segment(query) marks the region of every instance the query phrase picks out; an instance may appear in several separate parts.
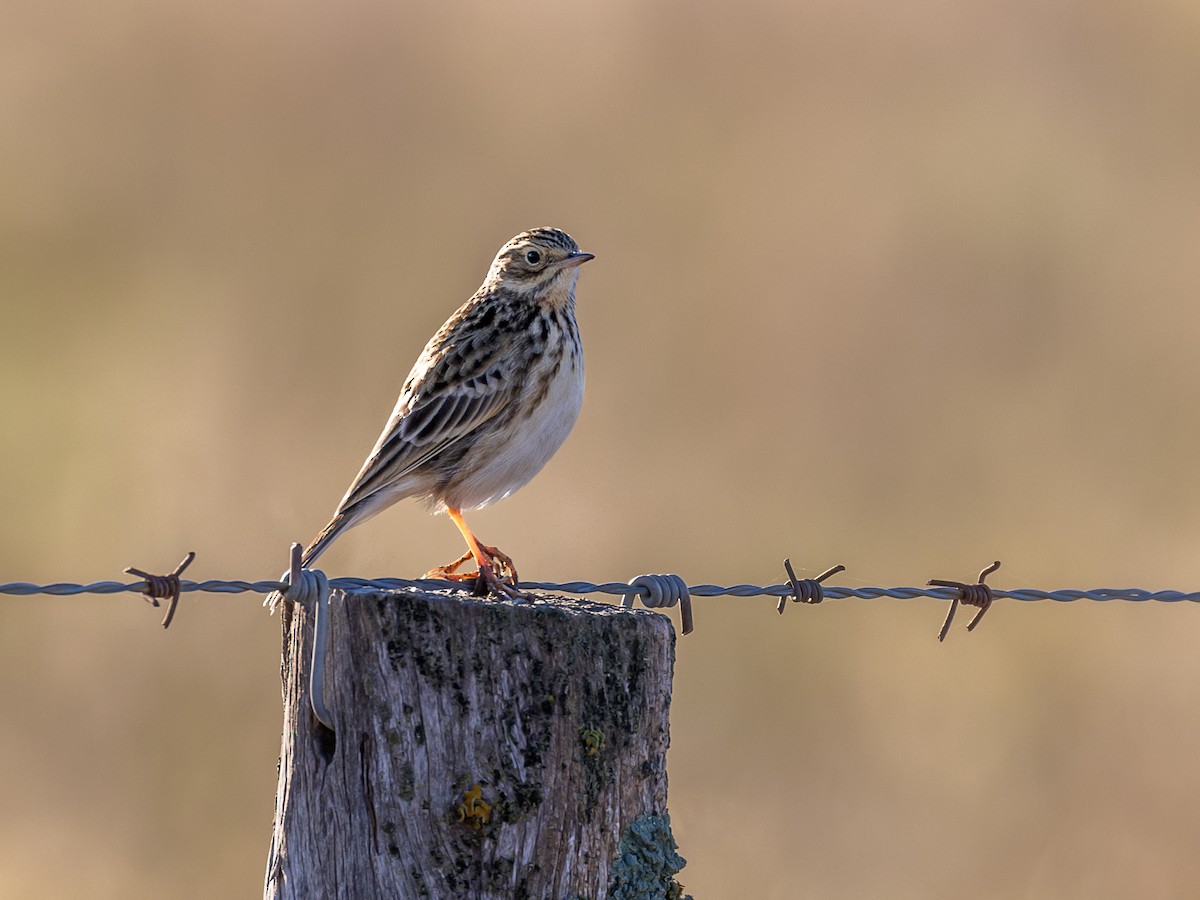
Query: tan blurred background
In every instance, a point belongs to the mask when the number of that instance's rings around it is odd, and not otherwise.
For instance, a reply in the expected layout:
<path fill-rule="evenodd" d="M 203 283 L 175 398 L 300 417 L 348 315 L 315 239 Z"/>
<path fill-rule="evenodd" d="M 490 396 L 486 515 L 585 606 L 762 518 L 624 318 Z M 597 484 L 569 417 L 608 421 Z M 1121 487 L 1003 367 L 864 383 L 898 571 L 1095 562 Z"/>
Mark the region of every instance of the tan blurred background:
<path fill-rule="evenodd" d="M 166 571 L 195 548 L 194 578 L 271 578 L 326 519 L 385 420 L 404 375 L 430 333 L 476 287 L 500 243 L 531 225 L 561 225 L 598 257 L 581 275 L 578 307 L 589 367 L 588 398 L 574 435 L 533 485 L 471 522 L 538 580 L 625 580 L 644 571 L 677 571 L 693 583 L 779 582 L 787 554 L 809 575 L 840 561 L 844 584 L 918 585 L 930 577 L 968 578 L 999 557 L 999 587 L 1200 587 L 1196 336 L 1200 328 L 1200 10 L 1194 2 L 600 3 L 160 3 L 9 4 L 0 38 L 1 581 L 118 579 L 125 564 Z M 679 877 L 697 898 L 1102 898 L 1195 896 L 1200 825 L 1200 609 L 1186 605 L 999 603 L 977 632 L 933 640 L 945 607 L 932 601 L 847 601 L 775 615 L 771 600 L 697 600 L 697 631 L 678 645 L 670 808 L 687 867 Z M 251 596 L 186 598 L 170 632 L 133 594 L 117 597 L 0 599 L 0 894 L 4 897 L 251 897 L 259 894 L 272 814 L 279 727 L 278 628 Z M 406 503 L 344 538 L 323 561 L 330 574 L 413 576 L 461 551 L 452 525 Z"/>

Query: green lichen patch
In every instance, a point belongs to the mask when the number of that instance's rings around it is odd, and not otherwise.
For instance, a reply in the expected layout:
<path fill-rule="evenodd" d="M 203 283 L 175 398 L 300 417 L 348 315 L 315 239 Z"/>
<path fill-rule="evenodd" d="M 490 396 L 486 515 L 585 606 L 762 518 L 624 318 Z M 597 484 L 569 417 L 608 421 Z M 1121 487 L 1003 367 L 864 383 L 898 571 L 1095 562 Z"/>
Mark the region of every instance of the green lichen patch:
<path fill-rule="evenodd" d="M 533 783 L 522 783 L 511 779 L 497 789 L 497 797 L 493 809 L 493 820 L 499 824 L 514 824 L 527 820 L 544 800 L 540 785 Z"/>
<path fill-rule="evenodd" d="M 610 900 L 691 900 L 684 897 L 682 887 L 673 877 L 686 865 L 686 860 L 677 853 L 677 845 L 671 832 L 669 815 L 644 814 L 634 820 L 623 832 L 614 861 L 611 867 L 608 894 Z"/>

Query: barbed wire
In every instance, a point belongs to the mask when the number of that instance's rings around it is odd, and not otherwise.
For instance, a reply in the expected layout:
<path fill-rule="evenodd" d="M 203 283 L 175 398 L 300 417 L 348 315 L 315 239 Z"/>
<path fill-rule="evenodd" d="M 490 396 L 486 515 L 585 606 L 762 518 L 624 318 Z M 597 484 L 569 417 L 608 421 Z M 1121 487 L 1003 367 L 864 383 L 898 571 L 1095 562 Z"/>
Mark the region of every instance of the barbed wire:
<path fill-rule="evenodd" d="M 1172 590 L 1149 591 L 1135 588 L 1074 590 L 1005 589 L 992 588 L 993 598 L 1026 601 L 1047 600 L 1065 602 L 1081 600 L 1104 601 L 1200 602 L 1200 592 L 1184 592 Z M 66 596 L 85 594 L 145 593 L 146 581 L 130 583 L 101 581 L 86 584 L 56 583 L 41 585 L 19 582 L 0 584 L 0 593 L 18 596 L 43 595 Z M 824 586 L 824 599 L 891 599 L 908 600 L 920 598 L 953 600 L 957 591 L 945 588 Z M 387 590 L 406 589 L 445 590 L 448 586 L 462 591 L 462 584 L 440 580 L 385 578 L 369 579 L 342 577 L 330 579 L 330 587 L 343 590 Z M 197 582 L 180 580 L 180 593 L 200 592 L 233 594 L 249 592 L 263 594 L 286 589 L 287 583 L 279 581 L 208 580 Z M 692 597 L 793 597 L 789 584 L 758 585 L 738 584 L 727 586 L 700 584 L 687 587 Z M 564 583 L 544 582 L 521 582 L 522 589 L 554 593 L 623 595 L 629 592 L 631 584 L 624 582 L 604 582 L 573 581 Z"/>
<path fill-rule="evenodd" d="M 811 605 L 827 599 L 885 599 L 908 600 L 925 598 L 952 602 L 951 614 L 943 627 L 942 638 L 958 601 L 986 610 L 992 600 L 1073 602 L 1077 601 L 1200 602 L 1200 591 L 1148 590 L 1137 588 L 1110 588 L 1045 590 L 1033 588 L 1002 589 L 983 584 L 982 579 L 999 565 L 987 568 L 975 584 L 934 580 L 927 586 L 861 587 L 822 584 L 824 579 L 843 569 L 837 566 L 814 579 L 796 579 L 789 560 L 785 560 L 789 582 L 765 585 L 745 584 L 722 585 L 708 584 L 687 585 L 678 575 L 642 575 L 628 582 L 595 582 L 580 580 L 565 582 L 522 582 L 521 590 L 576 595 L 602 594 L 622 597 L 628 607 L 635 599 L 652 608 L 685 606 L 685 634 L 690 630 L 690 597 L 779 597 L 778 611 L 782 613 L 788 598 Z M 0 593 L 15 596 L 142 593 L 152 600 L 187 593 L 259 593 L 286 592 L 289 582 L 276 579 L 254 581 L 214 579 L 193 582 L 177 578 L 185 562 L 170 576 L 148 576 L 140 570 L 128 570 L 144 578 L 135 582 L 100 581 L 83 584 L 64 582 L 37 584 L 25 582 L 0 583 Z M 329 587 L 344 591 L 375 590 L 464 590 L 463 583 L 428 579 L 338 577 L 329 580 Z M 169 624 L 173 604 L 164 625 Z"/>
<path fill-rule="evenodd" d="M 1005 589 L 993 587 L 992 592 L 995 599 L 1068 602 L 1081 600 L 1100 601 L 1200 602 L 1200 591 L 1190 592 L 1171 590 L 1152 591 L 1135 588 L 1103 588 L 1080 590 Z M 144 580 L 131 583 L 100 581 L 86 584 L 58 583 L 40 585 L 23 582 L 0 583 L 0 594 L 19 596 L 43 595 L 64 596 L 87 594 L 145 593 L 147 584 Z M 947 588 L 910 587 L 857 587 L 825 585 L 822 599 L 891 599 L 908 600 L 921 598 L 953 600 L 957 592 Z M 462 583 L 423 579 L 337 577 L 329 580 L 330 587 L 345 590 L 386 590 L 407 589 L 444 590 L 450 587 L 462 591 Z M 246 581 L 214 579 L 196 582 L 180 580 L 181 593 L 200 592 L 233 594 L 246 592 L 264 594 L 285 589 L 288 584 L 277 580 Z M 794 597 L 791 586 L 785 583 L 761 586 L 749 584 L 722 586 L 710 584 L 689 585 L 688 590 L 692 597 Z M 523 582 L 522 589 L 554 593 L 623 595 L 629 593 L 630 584 L 626 582 Z"/>

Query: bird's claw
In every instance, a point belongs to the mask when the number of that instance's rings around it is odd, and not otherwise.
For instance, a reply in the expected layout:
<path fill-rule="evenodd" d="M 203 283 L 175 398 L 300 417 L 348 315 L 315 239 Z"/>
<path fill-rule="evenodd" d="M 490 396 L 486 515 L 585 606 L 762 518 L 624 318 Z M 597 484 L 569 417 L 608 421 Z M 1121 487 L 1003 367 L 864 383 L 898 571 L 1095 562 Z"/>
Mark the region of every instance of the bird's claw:
<path fill-rule="evenodd" d="M 428 579 L 444 580 L 462 583 L 474 582 L 473 594 L 482 598 L 491 594 L 512 600 L 533 602 L 533 595 L 520 590 L 517 572 L 511 558 L 496 548 L 484 546 L 488 558 L 475 571 L 463 572 L 457 570 L 473 556 L 469 551 L 453 562 L 430 570 L 424 577 Z"/>
<path fill-rule="evenodd" d="M 427 579 L 458 581 L 472 580 L 477 577 L 477 573 L 461 573 L 457 571 L 463 564 L 472 558 L 472 554 L 468 551 L 452 563 L 436 567 L 428 571 L 423 577 Z"/>

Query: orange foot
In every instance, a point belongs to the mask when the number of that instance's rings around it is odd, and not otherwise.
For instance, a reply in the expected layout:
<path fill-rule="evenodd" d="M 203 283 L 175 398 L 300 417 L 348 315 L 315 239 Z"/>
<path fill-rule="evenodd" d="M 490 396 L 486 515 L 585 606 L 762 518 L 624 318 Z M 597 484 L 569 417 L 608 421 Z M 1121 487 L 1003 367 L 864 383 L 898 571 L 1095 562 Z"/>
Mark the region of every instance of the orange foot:
<path fill-rule="evenodd" d="M 468 552 L 452 563 L 435 568 L 426 574 L 425 578 L 465 582 L 476 581 L 477 592 L 483 595 L 491 593 L 512 599 L 533 599 L 518 589 L 518 575 L 512 559 L 497 548 L 483 545 L 469 529 L 458 509 L 448 508 L 447 513 L 461 532 L 468 545 Z M 473 572 L 458 572 L 459 567 L 473 558 L 478 568 Z"/>

